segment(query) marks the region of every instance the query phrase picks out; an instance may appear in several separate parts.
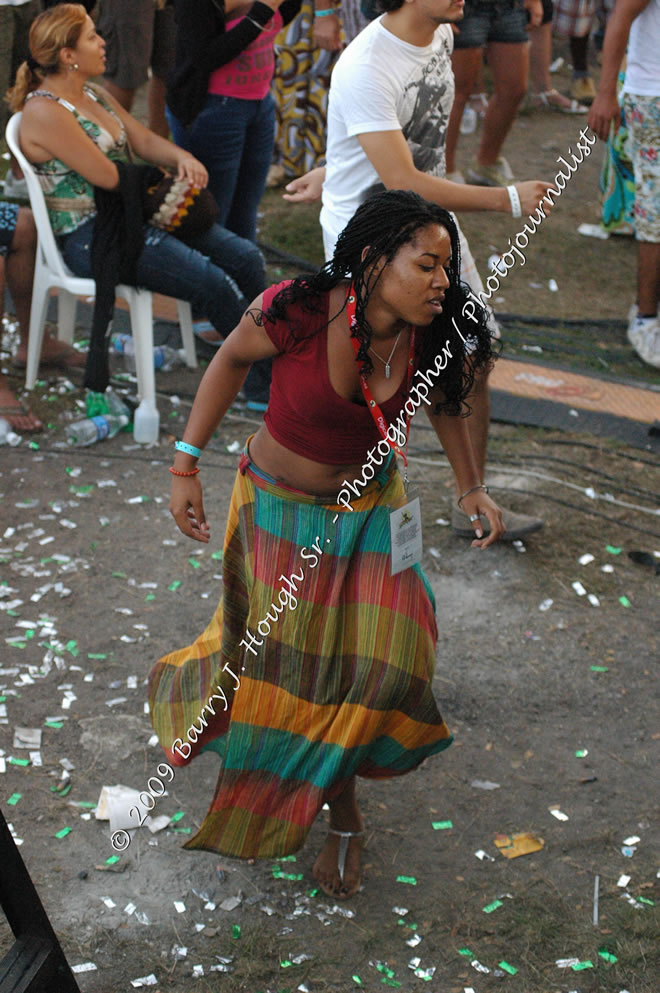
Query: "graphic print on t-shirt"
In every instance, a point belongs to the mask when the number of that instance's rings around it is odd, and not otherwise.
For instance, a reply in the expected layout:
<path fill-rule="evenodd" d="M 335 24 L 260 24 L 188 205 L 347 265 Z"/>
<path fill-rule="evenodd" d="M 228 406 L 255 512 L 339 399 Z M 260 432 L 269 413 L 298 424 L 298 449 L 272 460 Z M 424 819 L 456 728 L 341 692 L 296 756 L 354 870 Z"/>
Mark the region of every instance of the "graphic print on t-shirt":
<path fill-rule="evenodd" d="M 425 173 L 440 176 L 445 176 L 445 147 L 447 126 L 454 94 L 453 77 L 451 70 L 450 53 L 447 43 L 443 40 L 445 51 L 441 54 L 433 53 L 422 67 L 421 74 L 416 74 L 405 87 L 401 117 L 403 134 L 410 148 L 416 168 Z"/>

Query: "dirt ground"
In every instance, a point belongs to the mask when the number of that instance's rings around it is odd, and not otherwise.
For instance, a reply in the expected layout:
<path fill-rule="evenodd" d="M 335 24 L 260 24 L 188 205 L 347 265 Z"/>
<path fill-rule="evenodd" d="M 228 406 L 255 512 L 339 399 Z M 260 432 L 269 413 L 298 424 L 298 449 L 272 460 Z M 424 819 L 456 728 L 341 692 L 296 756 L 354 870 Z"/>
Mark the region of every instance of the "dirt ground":
<path fill-rule="evenodd" d="M 183 428 L 187 408 L 166 398 L 193 394 L 197 375 L 180 370 L 158 376 L 163 433 L 160 446 L 145 450 L 125 434 L 90 449 L 66 449 L 62 433 L 80 395 L 57 380 L 43 383 L 33 405 L 52 425 L 35 447 L 3 448 L 0 481 L 0 546 L 3 647 L 0 669 L 1 808 L 21 842 L 20 850 L 71 964 L 97 967 L 76 975 L 82 993 L 129 993 L 138 977 L 156 976 L 153 990 L 264 993 L 375 991 L 386 987 L 437 993 L 506 989 L 512 993 L 657 993 L 659 986 L 658 700 L 658 581 L 653 566 L 631 560 L 631 550 L 660 556 L 658 456 L 594 438 L 497 425 L 492 430 L 490 483 L 501 502 L 545 517 L 547 527 L 521 548 L 501 544 L 481 554 L 448 532 L 450 473 L 425 424 L 414 424 L 412 476 L 423 499 L 425 566 L 436 596 L 440 633 L 434 689 L 456 741 L 409 776 L 383 783 L 359 782 L 367 830 L 363 890 L 350 903 L 334 905 L 314 889 L 311 867 L 325 832 L 320 818 L 295 861 L 247 863 L 180 848 L 204 817 L 217 776 L 217 757 L 205 754 L 178 772 L 153 815 L 182 816 L 154 835 L 142 827 L 115 864 L 107 824 L 92 814 L 103 786 L 120 783 L 144 791 L 162 759 L 144 710 L 146 675 L 159 655 L 190 642 L 208 622 L 218 597 L 223 528 L 237 457 L 226 449 L 242 443 L 257 424 L 238 410 L 228 417 L 202 460 L 212 536 L 208 549 L 192 544 L 177 532 L 167 510 L 170 444 Z M 510 274 L 502 309 L 563 317 L 624 317 L 632 291 L 635 246 L 628 240 L 592 241 L 576 234 L 578 223 L 597 219 L 596 162 L 591 156 L 530 248 L 527 270 Z M 523 114 L 507 152 L 513 164 L 524 149 L 527 175 L 552 173 L 554 159 L 576 140 L 582 118 Z M 479 257 L 515 230 L 504 217 L 472 216 L 464 224 Z M 526 832 L 544 840 L 542 850 L 509 861 L 495 847 L 496 836 Z M 15 727 L 41 728 L 40 763 L 14 764 L 30 752 L 13 746 Z M 287 250 L 303 255 L 300 238 L 289 235 Z M 13 941 L 2 919 L 0 953 Z M 598 922 L 594 924 L 594 878 L 598 877 Z M 550 276 L 560 292 L 545 289 Z"/>

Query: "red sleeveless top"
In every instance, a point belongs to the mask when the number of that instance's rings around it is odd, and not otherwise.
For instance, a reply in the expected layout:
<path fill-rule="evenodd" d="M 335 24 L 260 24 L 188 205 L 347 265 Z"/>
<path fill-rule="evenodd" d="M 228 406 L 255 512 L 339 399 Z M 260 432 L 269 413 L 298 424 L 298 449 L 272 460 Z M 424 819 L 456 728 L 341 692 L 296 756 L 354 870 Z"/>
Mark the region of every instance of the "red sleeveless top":
<path fill-rule="evenodd" d="M 370 449 L 377 445 L 381 437 L 370 412 L 365 404 L 347 400 L 337 394 L 330 382 L 327 355 L 328 339 L 327 330 L 329 296 L 321 314 L 309 314 L 299 305 L 289 305 L 288 320 L 273 322 L 264 320 L 264 328 L 280 354 L 274 357 L 269 405 L 263 418 L 271 434 L 279 443 L 297 454 L 323 464 L 336 465 L 362 463 Z M 401 413 L 407 396 L 404 381 L 392 398 L 380 405 L 388 424 L 395 422 Z M 289 283 L 283 282 L 267 289 L 263 295 L 263 311 L 267 312 L 275 295 Z M 291 331 L 291 324 L 296 329 L 297 341 Z"/>

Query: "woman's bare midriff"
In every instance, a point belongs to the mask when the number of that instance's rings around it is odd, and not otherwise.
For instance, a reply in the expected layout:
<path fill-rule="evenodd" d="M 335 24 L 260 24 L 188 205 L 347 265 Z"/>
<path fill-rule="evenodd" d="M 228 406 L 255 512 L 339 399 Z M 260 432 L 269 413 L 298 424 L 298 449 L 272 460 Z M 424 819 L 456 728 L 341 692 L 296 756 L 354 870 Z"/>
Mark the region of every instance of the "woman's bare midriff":
<path fill-rule="evenodd" d="M 320 463 L 301 456 L 282 445 L 271 435 L 266 426 L 262 425 L 251 440 L 249 446 L 250 457 L 256 466 L 284 485 L 316 496 L 325 497 L 334 502 L 343 485 L 344 480 L 351 480 L 362 475 L 362 463 L 348 464 L 339 466 Z"/>

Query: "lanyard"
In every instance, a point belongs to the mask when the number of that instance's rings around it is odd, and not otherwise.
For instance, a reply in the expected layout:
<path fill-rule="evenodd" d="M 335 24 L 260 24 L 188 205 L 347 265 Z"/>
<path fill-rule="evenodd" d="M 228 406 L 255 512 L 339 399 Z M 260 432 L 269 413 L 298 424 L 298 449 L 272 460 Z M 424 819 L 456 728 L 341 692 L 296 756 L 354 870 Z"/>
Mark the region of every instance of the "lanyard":
<path fill-rule="evenodd" d="M 408 463 L 407 454 L 410 419 L 410 415 L 406 409 L 406 426 L 405 445 L 402 450 L 399 445 L 392 441 L 387 432 L 389 427 L 380 407 L 374 399 L 366 376 L 360 371 L 360 379 L 362 391 L 370 412 L 381 436 L 390 446 L 397 456 L 401 455 L 404 465 L 404 484 L 406 491 L 408 482 L 407 471 Z M 415 328 L 412 326 L 410 338 L 406 390 L 409 393 L 413 374 L 415 343 Z M 356 327 L 357 323 L 355 315 L 355 293 L 352 285 L 347 298 L 346 310 L 351 331 Z M 351 339 L 355 356 L 357 360 L 359 348 L 359 343 L 356 337 L 351 334 Z"/>

